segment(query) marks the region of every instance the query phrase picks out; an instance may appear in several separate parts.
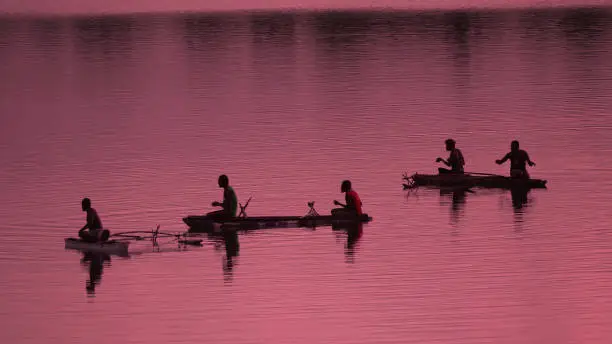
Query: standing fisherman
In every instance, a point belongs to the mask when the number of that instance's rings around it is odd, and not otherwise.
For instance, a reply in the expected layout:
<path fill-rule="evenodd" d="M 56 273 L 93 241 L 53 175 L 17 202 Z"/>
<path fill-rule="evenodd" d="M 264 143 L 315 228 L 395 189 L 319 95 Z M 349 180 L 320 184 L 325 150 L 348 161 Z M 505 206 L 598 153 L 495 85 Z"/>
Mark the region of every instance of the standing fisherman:
<path fill-rule="evenodd" d="M 530 178 L 526 168 L 526 165 L 529 164 L 529 166 L 535 166 L 535 162 L 531 161 L 529 156 L 527 152 L 519 148 L 519 142 L 515 140 L 511 142 L 511 151 L 508 153 L 501 159 L 496 160 L 496 163 L 501 165 L 508 160 L 511 162 L 510 167 L 510 176 L 513 178 Z"/>

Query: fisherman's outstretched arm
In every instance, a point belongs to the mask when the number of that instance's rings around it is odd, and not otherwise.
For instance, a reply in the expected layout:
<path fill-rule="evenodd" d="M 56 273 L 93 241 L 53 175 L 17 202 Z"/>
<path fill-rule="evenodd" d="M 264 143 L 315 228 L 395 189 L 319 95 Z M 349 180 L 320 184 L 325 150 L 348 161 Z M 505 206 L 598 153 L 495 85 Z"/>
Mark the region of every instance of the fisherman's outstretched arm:
<path fill-rule="evenodd" d="M 527 161 L 530 167 L 531 166 L 535 166 L 535 162 L 532 161 L 527 153 L 525 153 L 526 155 Z"/>
<path fill-rule="evenodd" d="M 336 200 L 334 200 L 333 204 L 334 202 L 334 204 L 342 207 L 345 208 L 348 206 L 344 204 L 343 204 Z"/>
<path fill-rule="evenodd" d="M 498 164 L 502 164 L 507 161 L 510 157 L 510 153 L 507 154 L 501 159 L 496 160 L 497 165 Z"/>

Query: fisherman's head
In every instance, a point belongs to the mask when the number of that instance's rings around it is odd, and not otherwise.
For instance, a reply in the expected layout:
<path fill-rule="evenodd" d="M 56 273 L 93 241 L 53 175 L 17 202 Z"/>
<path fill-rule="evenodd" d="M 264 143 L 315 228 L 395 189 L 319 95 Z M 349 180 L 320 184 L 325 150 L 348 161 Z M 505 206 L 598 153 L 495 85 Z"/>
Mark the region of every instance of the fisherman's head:
<path fill-rule="evenodd" d="M 516 140 L 515 140 L 511 142 L 511 151 L 517 151 L 519 148 L 519 142 Z"/>
<path fill-rule="evenodd" d="M 218 179 L 218 183 L 219 187 L 225 188 L 226 187 L 229 185 L 229 180 L 227 176 L 223 174 L 224 175 L 220 175 Z"/>
<path fill-rule="evenodd" d="M 344 180 L 341 185 L 341 192 L 345 193 L 346 192 L 350 191 L 352 187 L 351 182 L 348 180 Z"/>
<path fill-rule="evenodd" d="M 82 210 L 85 211 L 91 208 L 91 202 L 89 198 L 83 198 L 82 203 Z"/>
<path fill-rule="evenodd" d="M 446 150 L 449 151 L 453 150 L 455 147 L 456 142 L 452 139 L 447 139 L 445 142 Z"/>

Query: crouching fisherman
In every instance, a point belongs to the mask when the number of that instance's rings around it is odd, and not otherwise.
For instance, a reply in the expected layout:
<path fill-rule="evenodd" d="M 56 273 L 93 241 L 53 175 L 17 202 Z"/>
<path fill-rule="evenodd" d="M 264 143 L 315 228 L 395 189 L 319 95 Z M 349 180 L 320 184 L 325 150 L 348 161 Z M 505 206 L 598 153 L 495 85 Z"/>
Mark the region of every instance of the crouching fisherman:
<path fill-rule="evenodd" d="M 80 229 L 78 234 L 81 239 L 88 242 L 102 242 L 107 241 L 110 235 L 109 231 L 102 228 L 102 223 L 95 209 L 91 207 L 91 202 L 89 198 L 84 198 L 82 201 L 82 209 L 86 214 L 86 224 Z"/>
<path fill-rule="evenodd" d="M 343 204 L 334 199 L 334 204 L 340 206 L 341 208 L 332 209 L 331 214 L 334 216 L 362 216 L 362 203 L 358 195 L 352 188 L 351 182 L 348 180 L 344 180 L 341 185 L 341 192 L 346 194 L 345 195 L 346 204 Z"/>
<path fill-rule="evenodd" d="M 456 142 L 452 139 L 447 139 L 445 142 L 445 146 L 446 150 L 450 152 L 449 156 L 446 160 L 440 157 L 436 158 L 436 162 L 441 162 L 448 166 L 452 169 L 438 168 L 439 174 L 447 174 L 451 173 L 456 174 L 463 174 L 464 172 L 465 161 L 462 153 L 460 149 L 456 148 Z"/>
<path fill-rule="evenodd" d="M 211 218 L 215 220 L 230 220 L 236 217 L 236 214 L 238 206 L 238 200 L 236 194 L 234 190 L 229 184 L 229 178 L 225 175 L 220 175 L 218 179 L 218 184 L 220 188 L 223 188 L 223 202 L 212 202 L 212 206 L 219 206 L 223 209 L 207 213 L 207 217 Z"/>

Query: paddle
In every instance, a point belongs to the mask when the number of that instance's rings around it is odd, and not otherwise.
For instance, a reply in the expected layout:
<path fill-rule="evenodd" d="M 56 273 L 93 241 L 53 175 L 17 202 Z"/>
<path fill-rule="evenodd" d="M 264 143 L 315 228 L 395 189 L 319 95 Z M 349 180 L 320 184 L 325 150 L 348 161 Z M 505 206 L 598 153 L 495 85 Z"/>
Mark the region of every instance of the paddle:
<path fill-rule="evenodd" d="M 475 175 L 488 176 L 505 177 L 507 177 L 502 175 L 496 174 L 486 173 L 476 172 L 464 172 L 464 174 Z"/>

